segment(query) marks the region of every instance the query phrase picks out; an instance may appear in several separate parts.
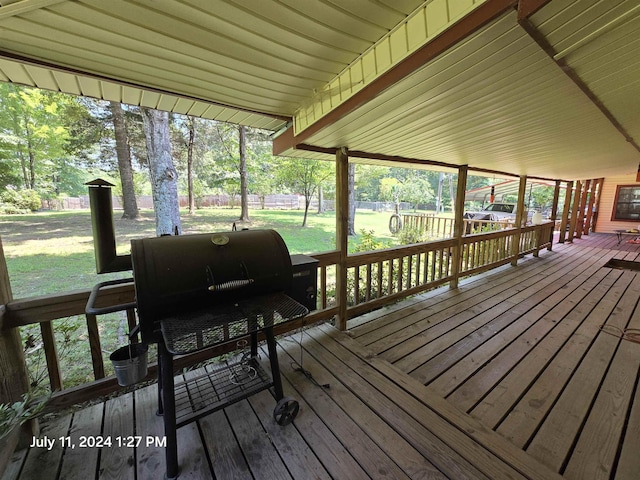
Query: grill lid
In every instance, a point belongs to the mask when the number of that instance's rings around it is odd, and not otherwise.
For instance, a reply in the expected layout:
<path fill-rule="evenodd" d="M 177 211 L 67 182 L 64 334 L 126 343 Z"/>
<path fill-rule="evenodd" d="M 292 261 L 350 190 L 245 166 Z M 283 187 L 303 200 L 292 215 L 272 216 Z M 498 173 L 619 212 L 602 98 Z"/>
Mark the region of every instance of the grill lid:
<path fill-rule="evenodd" d="M 273 230 L 246 230 L 233 232 L 159 237 L 131 241 L 131 252 L 139 319 L 143 342 L 158 342 L 159 323 L 162 319 L 209 307 L 215 308 L 260 294 L 285 291 L 290 288 L 292 277 L 291 261 L 287 247 L 279 234 Z"/>

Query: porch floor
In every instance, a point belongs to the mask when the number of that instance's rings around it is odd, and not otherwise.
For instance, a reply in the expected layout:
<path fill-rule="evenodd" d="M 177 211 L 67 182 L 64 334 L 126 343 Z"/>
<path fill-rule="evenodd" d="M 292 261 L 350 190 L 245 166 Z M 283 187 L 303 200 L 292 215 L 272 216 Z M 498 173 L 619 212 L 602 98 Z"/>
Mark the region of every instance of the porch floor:
<path fill-rule="evenodd" d="M 516 268 L 508 266 L 464 281 L 458 290 L 437 290 L 418 298 L 353 320 L 349 334 L 365 348 L 426 386 L 429 394 L 443 398 L 452 406 L 469 415 L 551 469 L 569 479 L 640 479 L 640 391 L 638 387 L 640 344 L 619 339 L 624 329 L 636 329 L 635 342 L 640 341 L 640 283 L 637 271 L 610 269 L 602 266 L 612 258 L 640 262 L 640 245 L 629 243 L 625 237 L 618 246 L 616 235 L 592 234 L 575 240 L 573 244 L 554 245 L 554 251 L 541 253 L 540 259 L 526 258 Z"/>
<path fill-rule="evenodd" d="M 279 356 L 285 392 L 300 401 L 300 413 L 292 425 L 280 427 L 273 421 L 274 396 L 267 390 L 177 430 L 181 479 L 232 478 L 284 479 L 437 478 L 465 479 L 547 478 L 598 478 L 635 479 L 640 468 L 640 394 L 638 387 L 640 345 L 600 332 L 599 325 L 639 328 L 640 312 L 635 310 L 640 294 L 635 272 L 601 268 L 611 257 L 634 260 L 640 245 L 617 250 L 616 235 L 590 235 L 571 244 L 554 245 L 554 251 L 523 259 L 516 268 L 509 266 L 463 281 L 457 290 L 439 289 L 352 320 L 347 334 L 324 324 L 279 340 Z M 157 479 L 164 475 L 164 449 L 143 444 L 163 436 L 162 419 L 156 416 L 156 386 L 152 385 L 74 412 L 62 414 L 44 424 L 42 434 L 56 441 L 52 449 L 36 447 L 17 451 L 2 480 L 106 478 Z M 111 439 L 111 447 L 80 448 L 80 437 Z M 132 449 L 116 439 L 139 436 L 144 443 Z M 64 448 L 58 437 L 68 436 L 77 448 Z M 300 361 L 314 381 L 296 369 Z"/>

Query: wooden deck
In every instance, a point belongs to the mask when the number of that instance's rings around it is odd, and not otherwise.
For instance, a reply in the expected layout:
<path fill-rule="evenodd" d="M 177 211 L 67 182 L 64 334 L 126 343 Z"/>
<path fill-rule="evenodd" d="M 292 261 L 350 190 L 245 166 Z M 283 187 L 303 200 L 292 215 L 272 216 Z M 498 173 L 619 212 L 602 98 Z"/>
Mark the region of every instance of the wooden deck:
<path fill-rule="evenodd" d="M 551 469 L 569 479 L 640 479 L 640 391 L 638 387 L 640 344 L 619 339 L 622 330 L 640 328 L 640 283 L 637 272 L 602 267 L 611 257 L 640 262 L 640 245 L 622 242 L 619 246 L 615 235 L 592 234 L 543 254 L 539 259 L 526 259 L 517 267 L 504 267 L 485 276 L 469 279 L 456 290 L 438 290 L 415 300 L 352 321 L 350 334 L 364 347 L 425 385 L 430 394 L 443 398 Z"/>
<path fill-rule="evenodd" d="M 285 393 L 300 401 L 301 411 L 292 425 L 280 428 L 271 417 L 276 402 L 268 390 L 178 430 L 181 479 L 217 478 L 298 479 L 318 478 L 351 479 L 379 478 L 522 479 L 599 478 L 636 479 L 640 470 L 640 406 L 638 384 L 640 345 L 600 332 L 599 324 L 638 328 L 640 313 L 634 311 L 640 295 L 637 273 L 601 267 L 610 257 L 636 259 L 640 244 L 615 250 L 616 236 L 591 235 L 520 263 L 463 281 L 458 290 L 440 289 L 353 320 L 347 334 L 325 324 L 279 340 L 279 354 Z M 63 414 L 45 424 L 42 433 L 57 441 L 51 450 L 36 447 L 16 452 L 3 480 L 111 478 L 156 479 L 164 475 L 164 449 L 154 446 L 117 446 L 117 437 L 162 438 L 162 421 L 155 414 L 155 385 L 74 412 Z M 111 438 L 112 447 L 79 448 L 80 436 Z M 77 448 L 64 448 L 58 437 L 69 436 Z M 298 361 L 313 375 L 313 382 L 297 369 Z"/>

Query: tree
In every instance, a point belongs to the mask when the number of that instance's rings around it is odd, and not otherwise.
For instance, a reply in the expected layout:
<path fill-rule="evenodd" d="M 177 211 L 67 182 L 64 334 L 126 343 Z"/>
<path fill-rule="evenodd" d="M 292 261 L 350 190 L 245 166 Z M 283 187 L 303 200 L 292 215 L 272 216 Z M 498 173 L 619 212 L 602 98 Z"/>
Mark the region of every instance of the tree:
<path fill-rule="evenodd" d="M 189 214 L 192 215 L 195 213 L 195 201 L 193 171 L 193 157 L 196 134 L 195 125 L 195 117 L 191 116 L 188 116 L 188 133 L 187 156 L 187 178 L 188 194 Z"/>
<path fill-rule="evenodd" d="M 84 173 L 72 157 L 78 146 L 73 144 L 70 132 L 70 126 L 88 116 L 88 112 L 82 106 L 76 98 L 58 93 L 23 87 L 3 82 L 0 86 L 0 129 L 4 136 L 1 147 L 7 159 L 14 166 L 2 170 L 6 181 L 16 181 L 16 172 L 20 179 L 16 187 L 38 190 L 41 195 L 56 195 L 62 193 L 77 193 L 81 188 Z"/>
<path fill-rule="evenodd" d="M 248 195 L 247 163 L 246 146 L 246 130 L 244 126 L 240 125 L 238 126 L 239 140 L 238 144 L 239 148 L 239 163 L 238 167 L 240 178 L 241 213 L 239 220 L 243 222 L 249 222 Z"/>
<path fill-rule="evenodd" d="M 181 233 L 181 228 L 177 185 L 178 177 L 171 154 L 171 149 L 169 125 L 169 113 L 146 108 L 141 108 L 147 149 L 153 201 L 156 220 L 156 232 L 157 236 L 166 235 L 172 235 Z"/>
<path fill-rule="evenodd" d="M 116 147 L 116 152 L 122 188 L 123 206 L 123 219 L 134 219 L 138 217 L 138 209 L 136 200 L 130 150 L 126 123 L 121 104 L 114 101 L 110 102 Z"/>
<path fill-rule="evenodd" d="M 418 204 L 425 204 L 429 203 L 435 198 L 430 186 L 429 180 L 426 176 L 422 176 L 414 170 L 411 174 L 404 179 L 399 188 L 399 196 L 401 201 L 405 201 L 414 204 L 414 212 L 416 209 Z"/>
<path fill-rule="evenodd" d="M 305 206 L 302 227 L 306 226 L 309 207 L 312 199 L 322 182 L 331 176 L 334 172 L 329 163 L 317 160 L 288 159 L 284 159 L 279 162 L 279 167 L 276 174 L 279 182 L 282 186 L 289 188 L 293 192 L 298 193 L 302 193 L 305 199 Z"/>
<path fill-rule="evenodd" d="M 347 232 L 348 236 L 356 236 L 355 227 L 355 213 L 356 209 L 355 198 L 355 164 L 349 162 L 348 167 L 348 199 L 349 207 L 347 227 Z"/>

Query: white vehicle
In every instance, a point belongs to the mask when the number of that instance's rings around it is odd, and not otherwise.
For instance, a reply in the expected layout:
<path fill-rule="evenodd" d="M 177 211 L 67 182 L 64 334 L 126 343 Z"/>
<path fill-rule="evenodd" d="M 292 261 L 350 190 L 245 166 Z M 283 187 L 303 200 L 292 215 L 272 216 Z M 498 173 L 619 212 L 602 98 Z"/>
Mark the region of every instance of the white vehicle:
<path fill-rule="evenodd" d="M 464 218 L 479 220 L 490 220 L 494 221 L 507 220 L 515 220 L 516 216 L 517 205 L 509 203 L 491 203 L 481 210 L 476 212 L 469 212 L 465 213 Z"/>

